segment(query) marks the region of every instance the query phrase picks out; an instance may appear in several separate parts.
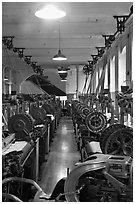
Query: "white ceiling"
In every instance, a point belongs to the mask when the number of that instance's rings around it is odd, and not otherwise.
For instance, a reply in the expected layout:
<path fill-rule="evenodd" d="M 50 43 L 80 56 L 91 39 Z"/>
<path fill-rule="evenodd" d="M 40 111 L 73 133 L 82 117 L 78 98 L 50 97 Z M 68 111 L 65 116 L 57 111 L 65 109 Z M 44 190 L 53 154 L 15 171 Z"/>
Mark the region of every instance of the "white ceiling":
<path fill-rule="evenodd" d="M 35 61 L 44 68 L 56 68 L 60 65 L 60 62 L 56 62 L 51 59 L 57 53 L 59 46 L 59 21 L 60 23 L 60 45 L 62 52 L 69 60 L 62 62 L 62 66 L 66 66 L 82 64 L 87 64 L 88 60 L 92 60 L 91 54 L 97 54 L 97 50 L 96 47 L 101 47 L 105 45 L 104 39 L 101 35 L 114 34 L 116 31 L 116 19 L 113 18 L 114 15 L 129 15 L 131 6 L 134 2 L 65 2 L 53 3 L 60 9 L 64 10 L 67 15 L 63 18 L 59 20 L 45 20 L 37 18 L 34 14 L 37 9 L 43 6 L 48 3 L 38 2 L 2 2 L 2 36 L 15 36 L 13 43 L 14 47 L 25 48 L 24 55 L 32 55 L 32 61 Z"/>

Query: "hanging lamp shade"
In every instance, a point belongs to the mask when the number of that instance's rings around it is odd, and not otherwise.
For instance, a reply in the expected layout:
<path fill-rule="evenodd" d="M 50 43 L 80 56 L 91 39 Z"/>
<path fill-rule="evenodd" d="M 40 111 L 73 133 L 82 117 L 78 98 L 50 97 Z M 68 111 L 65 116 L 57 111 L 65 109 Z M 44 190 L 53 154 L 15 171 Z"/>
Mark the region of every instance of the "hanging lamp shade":
<path fill-rule="evenodd" d="M 59 25 L 59 47 L 58 54 L 54 55 L 52 59 L 53 60 L 58 61 L 62 61 L 67 60 L 66 56 L 61 53 L 60 44 L 60 22 Z"/>
<path fill-rule="evenodd" d="M 35 13 L 35 17 L 36 16 L 40 18 L 47 19 L 58 19 L 63 17 L 66 16 L 66 13 L 63 11 L 54 6 L 55 5 L 49 4 L 51 5 L 48 5 L 45 7 L 41 9 L 36 11 Z"/>
<path fill-rule="evenodd" d="M 55 56 L 51 59 L 61 61 L 67 60 L 66 56 L 65 56 L 62 54 L 60 48 L 58 51 L 58 54 L 54 55 Z"/>
<path fill-rule="evenodd" d="M 67 81 L 67 78 L 63 79 L 61 79 L 62 83 L 64 81 Z"/>
<path fill-rule="evenodd" d="M 61 81 L 67 81 L 67 72 L 65 73 L 59 73 L 59 75 L 61 79 Z"/>
<path fill-rule="evenodd" d="M 59 76 L 62 78 L 60 79 L 65 79 L 67 77 L 67 73 L 59 73 Z"/>
<path fill-rule="evenodd" d="M 65 73 L 67 73 L 67 70 L 59 70 L 58 68 L 58 74 Z"/>

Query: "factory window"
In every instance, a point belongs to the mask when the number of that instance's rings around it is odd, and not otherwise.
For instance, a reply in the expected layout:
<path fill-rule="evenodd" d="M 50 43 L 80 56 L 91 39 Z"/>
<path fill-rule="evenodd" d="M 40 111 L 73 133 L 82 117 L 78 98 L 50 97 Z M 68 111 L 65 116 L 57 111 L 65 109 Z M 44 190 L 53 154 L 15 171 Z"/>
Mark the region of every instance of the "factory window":
<path fill-rule="evenodd" d="M 110 60 L 110 92 L 113 93 L 115 92 L 115 57 L 114 55 L 113 59 Z"/>
<path fill-rule="evenodd" d="M 99 67 L 99 79 L 101 77 L 102 71 L 102 67 Z"/>
<path fill-rule="evenodd" d="M 115 57 L 114 55 L 113 59 L 110 60 L 110 91 L 111 95 L 112 103 L 114 107 L 115 110 Z"/>
<path fill-rule="evenodd" d="M 96 89 L 96 71 L 94 72 L 93 81 L 93 93 L 95 93 Z"/>
<path fill-rule="evenodd" d="M 94 71 L 91 81 L 92 79 L 91 85 L 92 83 L 91 92 L 94 93 L 94 81 L 95 75 L 94 77 L 95 73 Z"/>
<path fill-rule="evenodd" d="M 126 83 L 128 85 L 126 81 L 126 46 L 125 46 L 122 51 L 121 53 L 119 50 L 119 59 L 118 64 L 119 62 L 118 67 L 118 91 L 121 91 L 121 85 L 122 87 L 126 86 Z"/>
<path fill-rule="evenodd" d="M 108 65 L 106 63 L 105 70 L 105 76 L 104 85 L 104 89 L 108 89 Z"/>
<path fill-rule="evenodd" d="M 96 84 L 95 88 L 97 88 L 99 81 L 99 77 L 98 79 L 99 74 L 98 73 L 98 68 L 96 71 Z"/>

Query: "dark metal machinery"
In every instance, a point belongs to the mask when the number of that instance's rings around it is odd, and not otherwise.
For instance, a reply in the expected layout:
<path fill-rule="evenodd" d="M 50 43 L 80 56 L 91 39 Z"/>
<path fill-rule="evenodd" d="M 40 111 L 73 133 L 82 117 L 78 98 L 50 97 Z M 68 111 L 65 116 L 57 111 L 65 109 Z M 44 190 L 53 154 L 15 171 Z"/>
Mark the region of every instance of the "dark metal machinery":
<path fill-rule="evenodd" d="M 72 116 L 76 138 L 76 139 L 81 156 L 81 162 L 68 176 L 65 182 L 64 190 L 66 201 L 71 202 L 129 202 L 133 200 L 133 157 L 133 128 L 124 125 L 123 120 L 123 114 L 128 111 L 128 113 L 132 115 L 132 97 L 125 96 L 125 94 L 119 94 L 117 97 L 118 101 L 118 105 L 120 105 L 122 116 L 121 114 L 120 121 L 114 119 L 114 112 L 110 97 L 105 95 L 99 95 L 98 99 L 95 94 L 91 94 L 93 95 L 84 97 L 82 101 L 73 101 L 72 108 L 73 118 Z M 106 112 L 106 107 L 110 113 L 111 111 L 111 117 L 107 119 Z"/>
<path fill-rule="evenodd" d="M 90 156 L 86 161 L 79 165 L 70 173 L 65 182 L 65 187 L 64 185 L 66 201 L 71 202 L 80 202 L 78 201 L 85 202 L 128 202 L 132 201 L 133 192 L 132 191 L 132 158 L 130 157 L 119 156 L 99 154 L 97 154 Z"/>
<path fill-rule="evenodd" d="M 52 201 L 56 201 L 79 202 L 132 202 L 133 198 L 133 185 L 132 181 L 133 173 L 133 162 L 131 157 L 125 156 L 120 156 L 100 154 L 94 154 L 88 158 L 85 162 L 78 164 L 78 166 L 71 171 L 65 180 L 60 181 L 63 186 L 63 190 L 61 189 L 57 197 L 54 197 Z M 32 180 L 24 178 L 16 177 L 10 177 L 4 179 L 2 183 L 8 188 L 11 182 L 18 183 L 18 182 L 23 184 L 28 183 L 29 185 L 33 185 L 36 190 L 36 192 L 33 197 L 32 201 L 36 201 L 41 202 L 51 200 L 49 196 L 39 187 L 37 183 Z M 19 201 L 19 199 L 16 195 L 12 195 L 12 193 L 3 193 L 3 197 L 7 199 L 11 199 L 11 201 Z M 56 184 L 56 189 L 58 186 Z M 63 199 L 61 200 L 62 195 Z"/>
<path fill-rule="evenodd" d="M 111 97 L 110 88 L 110 79 L 108 79 L 108 89 L 104 89 L 105 64 L 104 64 L 102 73 L 94 94 L 91 90 L 90 83 L 86 94 L 79 97 L 79 100 L 72 101 L 72 117 L 76 141 L 81 155 L 81 160 L 62 182 L 63 187 L 61 192 L 59 192 L 58 196 L 54 197 L 54 201 L 81 202 L 133 202 L 133 128 L 124 124 L 124 117 L 129 114 L 133 119 L 133 90 L 123 86 L 120 93 L 115 86 L 115 97 Z M 61 115 L 61 107 L 59 103 L 50 98 L 37 96 L 35 101 L 35 96 L 29 97 L 27 103 L 22 102 L 18 105 L 16 101 L 10 101 L 10 103 L 3 105 L 3 110 L 5 127 L 3 127 L 3 166 L 2 196 L 4 202 L 11 201 L 19 202 L 24 201 L 46 201 L 51 200 L 51 196 L 46 195 L 36 182 L 38 178 L 39 168 L 45 158 L 45 154 L 49 152 L 49 147 L 52 140 Z M 114 35 L 102 35 L 105 39 L 105 47 L 96 47 L 98 51 L 98 55 L 91 55 L 93 59 L 88 66 L 84 66 L 83 70 L 85 74 L 93 74 L 94 70 L 94 65 L 97 61 L 104 53 L 105 49 L 109 49 L 119 33 L 124 35 L 125 27 L 125 21 L 133 14 L 132 9 L 129 16 L 113 16 L 117 21 L 117 30 Z M 117 107 L 118 114 L 116 120 L 114 113 L 114 102 Z M 129 78 L 131 83 L 130 67 L 126 74 L 126 79 Z M 124 36 L 126 40 L 130 38 L 129 33 Z M 111 117 L 109 119 L 106 113 L 110 113 Z M 131 57 L 129 52 L 125 56 Z M 129 49 L 129 42 L 124 42 L 128 44 L 127 48 Z M 104 57 L 103 61 L 108 61 Z M 126 62 L 126 66 L 131 63 Z M 86 89 L 86 81 L 84 89 Z M 65 198 L 61 199 L 62 195 Z M 35 188 L 31 187 L 32 184 Z M 8 123 L 6 120 L 8 117 Z"/>
<path fill-rule="evenodd" d="M 63 192 L 53 200 L 57 201 L 61 200 L 61 196 L 64 196 L 65 201 L 76 201 L 101 202 L 132 201 L 132 167 L 133 169 L 132 161 L 133 151 L 132 147 L 133 139 L 133 130 L 131 128 L 119 123 L 113 119 L 108 119 L 104 111 L 104 106 L 100 106 L 101 100 L 101 96 L 98 100 L 93 94 L 89 99 L 89 106 L 86 102 L 74 101 L 72 104 L 72 116 L 74 127 L 76 140 L 78 145 L 78 149 L 81 154 L 81 163 L 72 171 L 68 174 L 63 186 Z M 48 197 L 34 181 L 38 181 L 40 168 L 45 158 L 45 156 L 49 151 L 50 143 L 54 136 L 53 134 L 58 124 L 61 113 L 61 108 L 59 103 L 52 101 L 43 101 L 39 103 L 32 102 L 29 106 L 29 113 L 24 112 L 13 114 L 8 121 L 8 131 L 3 131 L 4 138 L 3 149 L 3 201 L 31 201 L 47 201 Z M 108 104 L 109 108 L 110 108 L 109 102 L 105 99 L 104 103 Z M 11 141 L 6 142 L 6 140 L 10 135 Z M 9 150 L 14 147 L 14 152 Z M 36 187 L 31 187 L 31 185 L 36 185 Z M 90 194 L 93 189 L 93 195 Z"/>
<path fill-rule="evenodd" d="M 63 191 L 53 201 L 61 201 L 61 196 L 64 196 L 64 201 L 73 202 L 87 201 L 90 202 L 117 202 L 132 201 L 132 178 L 133 174 L 132 155 L 132 149 L 133 129 L 122 124 L 116 123 L 112 125 L 104 113 L 99 108 L 98 101 L 93 97 L 91 102 L 91 106 L 85 105 L 87 104 L 75 100 L 72 104 L 72 117 L 76 136 L 76 140 L 78 144 L 78 148 L 81 154 L 82 162 L 78 164 L 76 168 L 71 171 L 67 176 L 63 185 Z M 10 117 L 8 123 L 8 132 L 4 131 L 5 136 L 7 134 L 13 135 L 12 142 L 8 142 L 12 145 L 22 143 L 24 147 L 19 151 L 12 151 L 3 155 L 3 201 L 43 201 L 51 200 L 35 182 L 37 180 L 41 164 L 45 158 L 45 154 L 49 151 L 50 140 L 54 137 L 45 133 L 51 123 L 54 132 L 60 116 L 61 108 L 59 107 L 59 103 L 51 106 L 45 102 L 39 108 L 35 103 L 31 105 L 29 113 L 22 113 L 16 114 Z M 53 114 L 57 121 L 54 119 L 52 124 L 51 117 Z M 94 150 L 93 146 L 94 142 L 98 144 Z M 34 188 L 30 186 L 34 184 Z M 96 106 L 93 105 L 96 101 Z M 8 146 L 6 142 L 6 147 Z"/>
<path fill-rule="evenodd" d="M 102 112 L 102 108 L 101 110 L 99 109 L 101 101 L 101 95 L 99 99 L 100 100 L 93 98 L 95 97 L 91 96 L 92 97 L 91 102 L 91 106 L 89 106 L 85 103 L 80 102 L 78 101 L 74 101 L 72 105 L 73 119 L 73 121 L 76 137 L 77 142 L 79 150 L 80 151 L 82 160 L 86 159 L 86 155 L 84 159 L 82 153 L 84 149 L 87 154 L 88 148 L 88 143 L 92 141 L 95 141 L 100 143 L 100 147 L 103 153 L 106 154 L 115 154 L 119 155 L 132 156 L 133 152 L 133 129 L 130 127 L 126 126 L 118 121 L 114 121 L 113 114 L 110 119 L 107 119 L 106 115 Z M 96 103 L 96 107 L 93 108 L 93 101 L 97 102 Z M 111 106 L 110 105 L 107 101 L 109 107 Z M 105 103 L 104 99 L 102 103 Z"/>
<path fill-rule="evenodd" d="M 19 178 L 20 177 L 25 180 L 26 178 L 37 182 L 40 178 L 39 176 L 40 168 L 43 162 L 46 158 L 46 154 L 49 154 L 50 143 L 52 139 L 52 135 L 54 130 L 55 130 L 60 118 L 61 113 L 60 112 L 61 110 L 59 102 L 52 103 L 52 106 L 47 105 L 48 109 L 52 107 L 52 109 L 57 108 L 57 111 L 53 112 L 54 122 L 57 116 L 57 123 L 55 122 L 52 124 L 54 125 L 53 130 L 49 130 L 53 127 L 50 125 L 52 121 L 51 117 L 47 115 L 45 108 L 46 107 L 44 101 L 41 101 L 41 104 L 38 100 L 38 103 L 34 102 L 29 102 L 28 109 L 29 109 L 29 113 L 24 112 L 25 108 L 23 109 L 18 108 L 16 104 L 16 109 L 15 114 L 11 115 L 8 119 L 7 126 L 8 130 L 3 130 L 3 144 L 2 155 L 3 153 L 2 160 L 2 164 L 3 170 L 2 175 L 3 179 L 7 179 L 12 176 L 10 187 L 7 187 L 5 184 L 3 187 L 3 197 L 4 201 L 8 200 L 13 200 L 15 201 L 18 197 L 24 201 L 29 200 L 29 197 L 32 193 L 31 187 L 27 182 L 24 184 L 14 183 L 13 181 L 15 177 Z M 21 110 L 21 113 L 17 112 Z"/>

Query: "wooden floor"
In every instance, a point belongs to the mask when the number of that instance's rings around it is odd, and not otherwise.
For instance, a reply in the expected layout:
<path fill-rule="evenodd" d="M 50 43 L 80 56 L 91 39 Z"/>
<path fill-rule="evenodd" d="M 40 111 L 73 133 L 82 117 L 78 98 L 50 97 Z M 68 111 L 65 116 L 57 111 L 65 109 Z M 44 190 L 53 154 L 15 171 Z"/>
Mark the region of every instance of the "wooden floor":
<path fill-rule="evenodd" d="M 39 182 L 39 184 L 44 191 L 45 192 L 50 195 L 52 192 L 57 182 L 62 178 L 67 176 L 67 168 L 71 169 L 70 170 L 70 171 L 74 168 L 74 164 L 79 161 L 80 157 L 80 155 L 77 149 L 73 127 L 72 121 L 71 118 L 67 117 L 62 117 L 56 131 L 54 139 L 52 143 L 51 144 L 50 152 L 49 153 L 47 162 L 43 163 L 41 169 L 41 179 Z"/>

